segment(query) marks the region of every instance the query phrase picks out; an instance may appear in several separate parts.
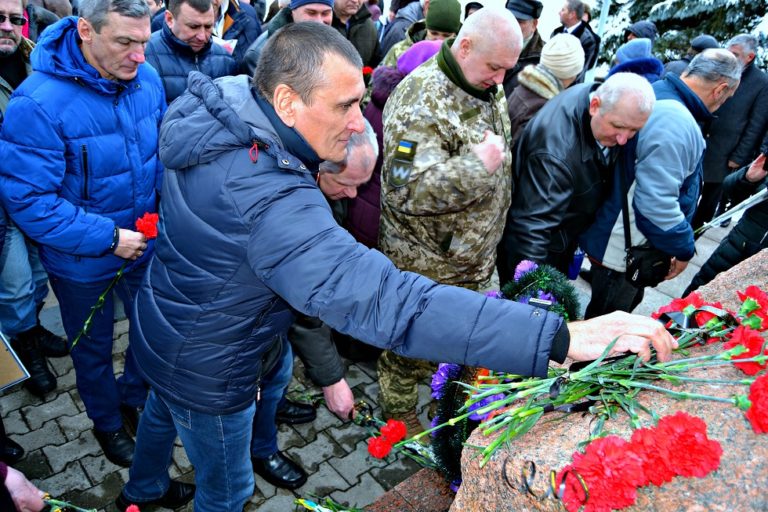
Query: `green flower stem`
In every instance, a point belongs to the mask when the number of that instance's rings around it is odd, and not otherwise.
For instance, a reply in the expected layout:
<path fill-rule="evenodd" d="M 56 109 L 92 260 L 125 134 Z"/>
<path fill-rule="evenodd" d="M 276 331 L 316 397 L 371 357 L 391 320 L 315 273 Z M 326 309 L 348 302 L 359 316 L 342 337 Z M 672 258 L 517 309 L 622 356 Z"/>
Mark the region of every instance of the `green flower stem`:
<path fill-rule="evenodd" d="M 106 298 L 123 275 L 124 270 L 128 263 L 127 259 L 119 269 L 114 277 L 106 289 L 99 297 L 96 302 L 91 308 L 89 315 L 85 321 L 83 326 L 72 343 L 70 351 L 74 349 L 82 336 L 87 334 L 90 329 L 95 313 L 103 307 L 105 302 Z"/>
<path fill-rule="evenodd" d="M 640 382 L 636 382 L 628 380 L 620 380 L 616 383 L 629 388 L 638 388 L 652 390 L 670 395 L 677 398 L 686 399 L 699 399 L 719 402 L 733 404 L 735 403 L 733 398 L 725 398 L 695 393 L 673 391 L 662 387 Z"/>
<path fill-rule="evenodd" d="M 97 512 L 97 509 L 86 509 L 78 507 L 67 502 L 62 501 L 49 498 L 44 498 L 43 501 L 45 504 L 50 506 L 52 510 L 56 510 L 58 506 L 58 508 L 63 509 L 67 509 L 73 512 Z"/>
<path fill-rule="evenodd" d="M 660 375 L 658 378 L 672 382 L 679 381 L 692 382 L 710 384 L 733 385 L 751 385 L 755 379 L 728 380 L 722 379 L 709 379 L 703 378 L 687 377 L 676 375 Z"/>

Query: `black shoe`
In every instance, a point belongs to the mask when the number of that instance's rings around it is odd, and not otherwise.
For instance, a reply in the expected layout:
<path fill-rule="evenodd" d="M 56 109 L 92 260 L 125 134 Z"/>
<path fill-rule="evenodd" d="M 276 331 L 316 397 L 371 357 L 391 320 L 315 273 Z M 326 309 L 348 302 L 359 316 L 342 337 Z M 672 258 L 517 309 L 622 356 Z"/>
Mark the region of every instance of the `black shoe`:
<path fill-rule="evenodd" d="M 126 467 L 130 467 L 133 457 L 135 446 L 135 442 L 122 427 L 114 432 L 104 432 L 94 429 L 94 434 L 106 458 L 113 463 L 119 466 Z"/>
<path fill-rule="evenodd" d="M 729 226 L 731 222 L 731 218 L 727 219 L 726 219 L 720 222 L 719 226 L 722 227 L 727 227 Z"/>
<path fill-rule="evenodd" d="M 316 417 L 316 411 L 313 405 L 296 402 L 286 399 L 281 407 L 279 407 L 276 413 L 276 424 L 301 424 L 313 421 Z"/>
<path fill-rule="evenodd" d="M 24 457 L 25 453 L 24 449 L 17 443 L 10 439 L 6 438 L 3 445 L 0 449 L 0 460 L 6 464 L 11 466 L 20 461 Z"/>
<path fill-rule="evenodd" d="M 307 474 L 303 469 L 279 451 L 267 458 L 260 458 L 252 457 L 252 463 L 254 471 L 265 480 L 276 487 L 287 489 L 295 489 L 303 485 L 307 480 Z"/>
<path fill-rule="evenodd" d="M 49 357 L 62 357 L 69 354 L 69 344 L 65 338 L 56 335 L 39 324 L 32 329 L 32 331 L 38 340 L 39 346 L 44 356 Z"/>
<path fill-rule="evenodd" d="M 115 501 L 115 505 L 120 512 L 124 512 L 131 505 L 136 505 L 143 510 L 145 506 L 150 505 L 171 509 L 176 509 L 186 504 L 193 499 L 195 491 L 195 485 L 172 480 L 171 479 L 169 488 L 163 496 L 155 500 L 134 502 L 130 501 L 121 493 Z"/>
<path fill-rule="evenodd" d="M 52 391 L 56 388 L 56 378 L 50 370 L 47 362 L 39 346 L 37 337 L 33 333 L 33 329 L 19 334 L 16 338 L 11 340 L 11 345 L 30 375 L 30 378 L 24 381 L 24 387 L 33 394 L 39 397 L 44 398 L 46 394 Z"/>
<path fill-rule="evenodd" d="M 135 407 L 124 404 L 120 404 L 120 410 L 123 422 L 123 426 L 125 430 L 130 436 L 135 438 L 138 428 L 140 416 L 143 411 L 143 407 Z"/>

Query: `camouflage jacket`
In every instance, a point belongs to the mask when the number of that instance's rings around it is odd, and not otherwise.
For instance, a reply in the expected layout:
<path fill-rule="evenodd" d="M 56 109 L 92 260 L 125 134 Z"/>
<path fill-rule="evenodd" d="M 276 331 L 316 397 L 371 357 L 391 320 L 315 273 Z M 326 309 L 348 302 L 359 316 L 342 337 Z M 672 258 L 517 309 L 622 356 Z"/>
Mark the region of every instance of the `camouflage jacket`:
<path fill-rule="evenodd" d="M 511 199 L 511 161 L 507 157 L 501 168 L 491 175 L 470 148 L 482 141 L 486 130 L 499 134 L 508 142 L 510 132 L 506 101 L 501 89 L 489 103 L 470 95 L 449 79 L 433 57 L 405 78 L 388 99 L 384 112 L 384 162 L 382 170 L 382 213 L 380 227 L 380 248 L 399 268 L 420 273 L 441 283 L 457 285 L 475 289 L 486 283 L 492 274 L 497 244 L 500 238 Z"/>
<path fill-rule="evenodd" d="M 417 42 L 425 40 L 426 34 L 426 24 L 425 20 L 420 20 L 411 25 L 408 30 L 404 39 L 391 47 L 379 66 L 384 66 L 397 67 L 397 62 L 400 56 L 413 46 Z"/>

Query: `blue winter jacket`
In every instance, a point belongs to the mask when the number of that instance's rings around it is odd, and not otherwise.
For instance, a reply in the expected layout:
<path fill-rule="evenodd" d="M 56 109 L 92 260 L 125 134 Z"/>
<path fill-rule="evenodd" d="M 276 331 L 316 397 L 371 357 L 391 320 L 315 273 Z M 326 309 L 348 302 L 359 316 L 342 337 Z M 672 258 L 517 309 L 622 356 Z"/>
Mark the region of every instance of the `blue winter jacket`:
<path fill-rule="evenodd" d="M 90 282 L 111 279 L 125 260 L 112 254 L 114 227 L 135 229 L 135 220 L 147 212 L 156 212 L 157 188 L 162 182 L 162 167 L 157 157 L 158 128 L 165 110 L 165 99 L 160 79 L 152 66 L 139 65 L 137 77 L 127 82 L 111 81 L 100 77 L 98 71 L 86 62 L 78 46 L 77 17 L 61 19 L 44 32 L 31 56 L 34 72 L 15 91 L 8 107 L 0 136 L 0 193 L 4 206 L 15 223 L 31 238 L 39 243 L 41 260 L 49 273 L 73 281 Z M 151 245 L 144 256 L 127 268 L 144 263 L 152 254 Z"/>
<path fill-rule="evenodd" d="M 545 376 L 553 340 L 567 351 L 567 335 L 557 315 L 522 304 L 488 298 L 465 289 L 439 285 L 419 275 L 397 270 L 385 256 L 356 242 L 336 221 L 310 170 L 317 163 L 317 156 L 297 133 L 283 124 L 266 101 L 254 99 L 247 76 L 225 77 L 214 81 L 193 71 L 186 92 L 171 105 L 161 128 L 160 156 L 166 168 L 157 251 L 138 294 L 131 333 L 131 348 L 145 377 L 157 393 L 176 404 L 213 415 L 239 411 L 254 402 L 268 349 L 282 341 L 293 319 L 292 308 L 317 318 L 343 333 L 411 357 L 471 364 L 528 375 Z"/>
<path fill-rule="evenodd" d="M 235 61 L 225 49 L 209 40 L 206 46 L 198 52 L 194 52 L 190 46 L 174 36 L 167 24 L 163 23 L 163 29 L 153 33 L 146 48 L 146 59 L 158 72 L 163 83 L 167 103 L 171 102 L 183 93 L 187 85 L 187 77 L 190 71 L 199 71 L 213 78 L 236 74 L 237 68 Z"/>
<path fill-rule="evenodd" d="M 702 163 L 705 144 L 700 126 L 713 118 L 704 104 L 675 74 L 653 84 L 657 102 L 649 119 L 636 138 L 623 147 L 615 172 L 611 195 L 601 207 L 593 224 L 580 238 L 579 244 L 586 253 L 609 268 L 622 272 L 626 270 L 624 233 L 622 217 L 619 172 L 627 173 L 627 184 L 630 188 L 628 203 L 632 206 L 630 214 L 630 230 L 632 245 L 638 245 L 647 240 L 656 248 L 682 261 L 689 261 L 694 255 L 693 231 L 690 224 L 697 204 L 702 180 Z"/>

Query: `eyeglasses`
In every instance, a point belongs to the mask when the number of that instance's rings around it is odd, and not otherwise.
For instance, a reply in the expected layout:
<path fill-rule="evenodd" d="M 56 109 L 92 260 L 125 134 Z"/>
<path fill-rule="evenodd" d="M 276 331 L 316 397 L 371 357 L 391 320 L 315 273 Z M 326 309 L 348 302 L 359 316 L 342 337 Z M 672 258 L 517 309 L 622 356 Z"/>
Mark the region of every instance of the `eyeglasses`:
<path fill-rule="evenodd" d="M 23 26 L 27 23 L 27 19 L 25 17 L 18 15 L 10 15 L 0 14 L 0 24 L 4 24 L 7 18 L 11 24 L 18 26 Z"/>

